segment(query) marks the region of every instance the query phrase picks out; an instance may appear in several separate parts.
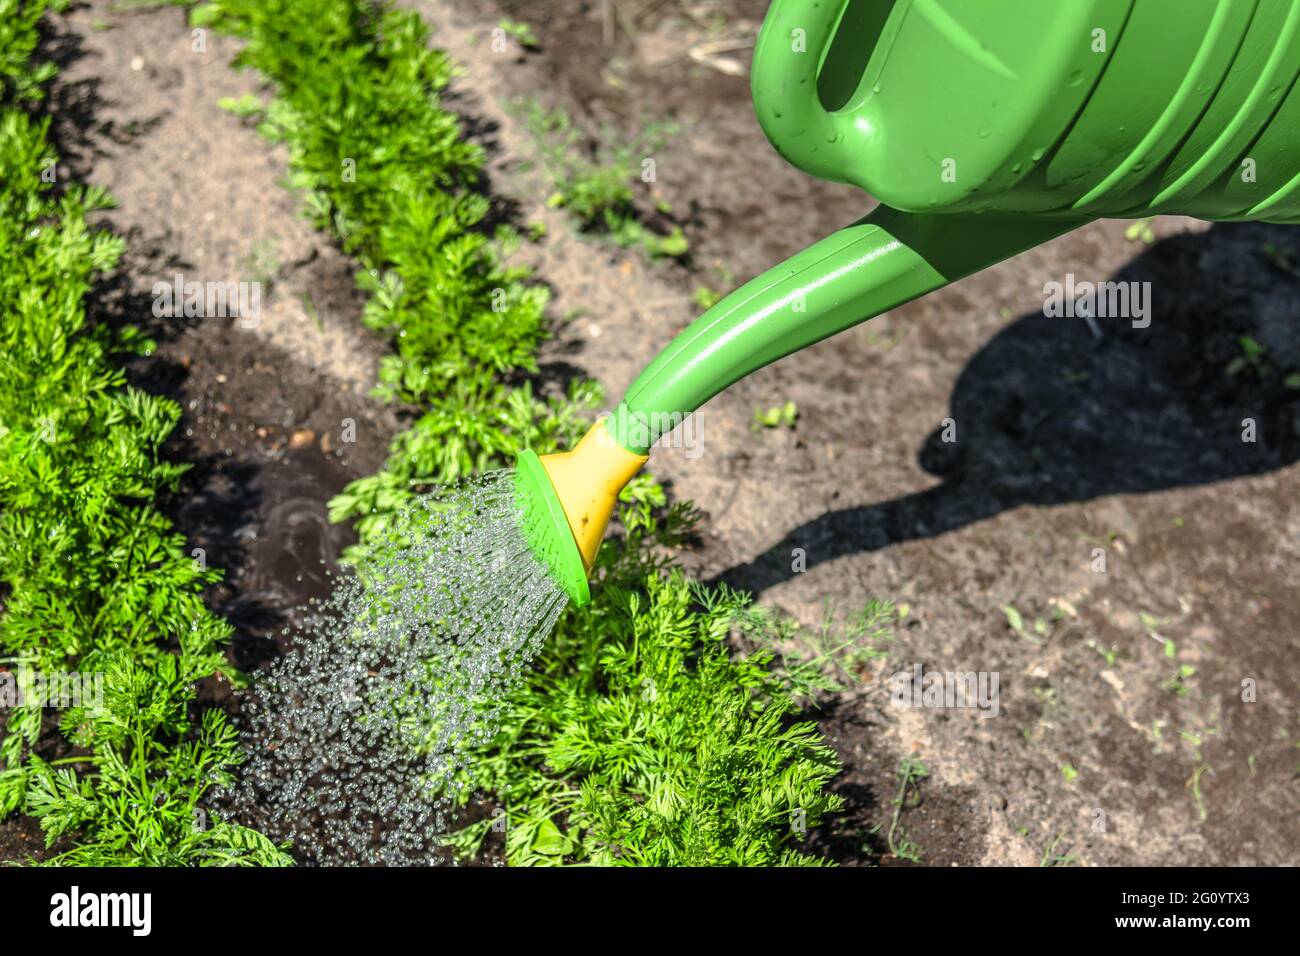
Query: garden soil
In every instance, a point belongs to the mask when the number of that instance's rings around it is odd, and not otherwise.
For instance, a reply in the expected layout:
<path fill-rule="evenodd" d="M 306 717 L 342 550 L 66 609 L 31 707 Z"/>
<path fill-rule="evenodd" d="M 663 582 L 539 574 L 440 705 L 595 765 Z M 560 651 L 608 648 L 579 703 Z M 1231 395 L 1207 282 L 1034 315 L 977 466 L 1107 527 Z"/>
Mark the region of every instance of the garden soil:
<path fill-rule="evenodd" d="M 651 468 L 704 511 L 700 537 L 678 556 L 699 577 L 743 588 L 812 626 L 880 597 L 907 608 L 883 649 L 814 713 L 846 764 L 835 784 L 847 811 L 806 837 L 809 846 L 844 864 L 899 864 L 903 836 L 925 864 L 1283 864 L 1300 862 L 1300 585 L 1300 393 L 1283 382 L 1300 368 L 1300 241 L 1286 228 L 1159 218 L 1144 236 L 1120 222 L 1097 223 L 791 357 L 739 383 L 700 412 L 699 447 L 657 450 Z M 213 36 L 198 54 L 180 11 L 122 11 L 96 1 L 55 19 L 49 46 L 65 66 L 51 105 L 66 175 L 107 186 L 121 203 L 103 219 L 129 241 L 124 270 L 95 307 L 104 320 L 144 322 L 160 346 L 132 372 L 142 385 L 173 396 L 186 411 L 172 452 L 196 464 L 169 509 L 191 541 L 228 574 L 214 605 L 241 629 L 233 650 L 240 665 L 256 669 L 296 605 L 329 586 L 322 575 L 349 537 L 324 519 L 328 496 L 379 465 L 398 418 L 365 396 L 384 344 L 361 329 L 349 261 L 297 217 L 294 199 L 281 187 L 286 159 L 215 101 L 257 90 L 255 78 L 227 67 L 236 44 Z M 782 162 L 756 127 L 745 74 L 762 0 L 552 0 L 548 3 L 414 2 L 464 69 L 450 101 L 489 153 L 488 181 L 502 220 L 546 223 L 546 236 L 519 253 L 553 291 L 559 335 L 545 348 L 543 378 L 554 387 L 576 373 L 600 379 L 612 404 L 640 368 L 697 313 L 691 295 L 701 287 L 725 291 L 869 210 L 873 200 L 851 188 L 815 182 Z M 545 182 L 517 104 L 521 96 L 570 112 L 595 145 L 670 119 L 680 130 L 655 156 L 656 182 L 639 199 L 648 222 L 682 226 L 692 248 L 685 262 L 658 262 L 573 230 Z M 218 319 L 176 325 L 152 319 L 150 287 L 178 270 L 206 281 L 264 275 L 274 286 L 257 329 Z M 1045 317 L 1045 283 L 1087 279 L 1150 283 L 1151 325 Z M 892 700 L 890 675 L 914 669 L 997 675 L 997 710 L 909 707 Z M 24 858 L 40 840 L 27 821 L 0 829 L 4 857 Z M 540 49 L 493 41 L 503 17 L 529 24 Z M 795 427 L 756 428 L 754 411 L 793 401 Z M 918 757 L 929 774 L 898 803 L 901 763 Z M 1267 349 L 1243 363 L 1243 336 Z M 339 441 L 345 418 L 355 422 L 355 443 Z"/>

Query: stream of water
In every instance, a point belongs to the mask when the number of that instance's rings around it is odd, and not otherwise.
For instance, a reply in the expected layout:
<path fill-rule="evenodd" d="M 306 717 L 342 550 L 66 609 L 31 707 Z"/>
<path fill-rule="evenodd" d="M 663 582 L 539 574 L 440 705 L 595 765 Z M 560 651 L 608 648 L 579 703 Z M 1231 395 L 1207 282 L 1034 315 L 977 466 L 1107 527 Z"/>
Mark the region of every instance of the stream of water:
<path fill-rule="evenodd" d="M 496 733 L 499 703 L 548 636 L 568 598 L 523 540 L 512 472 L 499 470 L 418 499 L 391 524 L 379 554 L 358 573 L 339 575 L 331 598 L 313 603 L 303 627 L 287 633 L 292 648 L 258 680 L 243 708 L 244 745 L 249 757 L 233 801 L 242 811 L 256 814 L 275 837 L 293 839 L 299 856 L 320 863 L 426 864 L 437 859 L 438 838 L 450 825 L 450 797 L 475 749 Z"/>

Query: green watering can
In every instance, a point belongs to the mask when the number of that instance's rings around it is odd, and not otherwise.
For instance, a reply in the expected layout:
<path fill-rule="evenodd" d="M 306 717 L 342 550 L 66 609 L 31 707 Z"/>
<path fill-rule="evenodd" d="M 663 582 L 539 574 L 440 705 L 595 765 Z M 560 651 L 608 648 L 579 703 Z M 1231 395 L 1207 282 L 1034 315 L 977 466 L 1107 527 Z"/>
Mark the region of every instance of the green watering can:
<path fill-rule="evenodd" d="M 616 413 L 600 421 L 570 453 L 519 456 L 518 484 L 528 538 L 577 604 L 589 600 L 587 578 L 620 489 L 645 462 L 652 443 L 723 389 L 775 360 L 1100 217 L 1141 218 L 1169 212 L 1212 220 L 1300 221 L 1300 0 L 773 0 L 752 59 L 752 91 L 759 122 L 778 152 L 813 176 L 858 186 L 881 200 L 877 210 L 752 280 L 711 308 L 672 341 L 631 385 Z"/>

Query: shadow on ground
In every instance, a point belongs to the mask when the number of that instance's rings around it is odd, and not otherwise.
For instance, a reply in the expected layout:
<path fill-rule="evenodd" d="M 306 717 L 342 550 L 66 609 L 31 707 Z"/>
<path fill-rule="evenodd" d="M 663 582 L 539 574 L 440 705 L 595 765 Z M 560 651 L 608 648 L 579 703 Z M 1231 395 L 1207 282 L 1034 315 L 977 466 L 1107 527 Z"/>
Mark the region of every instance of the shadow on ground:
<path fill-rule="evenodd" d="M 809 566 L 910 540 L 935 537 L 1024 505 L 1048 506 L 1225 481 L 1282 468 L 1300 459 L 1300 389 L 1286 387 L 1286 377 L 1300 367 L 1300 267 L 1300 246 L 1292 229 L 1258 224 L 1221 224 L 1204 233 L 1180 235 L 1158 242 L 1111 278 L 1117 282 L 1150 283 L 1152 307 L 1149 327 L 1136 329 L 1130 319 L 1097 318 L 1093 329 L 1084 319 L 1027 314 L 1005 328 L 968 361 L 952 394 L 949 415 L 918 451 L 919 464 L 942 483 L 894 500 L 827 512 L 798 528 L 753 560 L 726 570 L 717 579 L 756 593 L 792 577 L 790 550 L 804 548 Z M 1243 336 L 1268 349 L 1253 361 L 1247 359 Z M 1257 257 L 1260 267 L 1246 274 L 1228 268 Z"/>

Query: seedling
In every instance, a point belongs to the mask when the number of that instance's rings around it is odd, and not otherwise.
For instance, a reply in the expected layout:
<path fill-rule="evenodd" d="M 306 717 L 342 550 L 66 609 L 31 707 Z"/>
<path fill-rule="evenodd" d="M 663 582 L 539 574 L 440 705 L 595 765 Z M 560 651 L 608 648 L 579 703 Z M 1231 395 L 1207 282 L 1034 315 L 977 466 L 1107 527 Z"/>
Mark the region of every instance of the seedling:
<path fill-rule="evenodd" d="M 1139 622 L 1151 635 L 1155 635 L 1159 628 L 1168 623 L 1168 619 L 1161 618 L 1144 611 L 1139 613 Z"/>
<path fill-rule="evenodd" d="M 670 124 L 651 124 L 632 141 L 620 142 L 612 130 L 604 129 L 594 153 L 585 149 L 583 136 L 567 112 L 560 108 L 546 110 L 534 99 L 524 98 L 514 105 L 536 143 L 538 154 L 554 190 L 548 198 L 547 205 L 567 210 L 575 217 L 581 229 L 606 234 L 619 246 L 641 248 L 653 257 L 680 258 L 688 252 L 690 246 L 680 228 L 675 226 L 666 235 L 654 232 L 641 221 L 636 210 L 634 185 L 642 180 L 654 162 L 654 156 L 677 129 Z"/>
<path fill-rule="evenodd" d="M 1089 639 L 1085 645 L 1094 650 L 1104 658 L 1108 667 L 1114 666 L 1120 654 L 1120 650 L 1118 645 L 1112 645 L 1108 648 L 1101 645 L 1094 639 Z"/>
<path fill-rule="evenodd" d="M 320 318 L 310 293 L 307 293 L 304 297 L 302 302 L 304 310 L 312 322 L 319 332 L 324 333 L 324 325 Z"/>
<path fill-rule="evenodd" d="M 1247 370 L 1253 372 L 1256 379 L 1262 381 L 1269 377 L 1273 370 L 1267 359 L 1268 348 L 1249 336 L 1242 336 L 1237 340 L 1241 350 L 1241 355 L 1234 357 L 1226 367 L 1225 374 L 1230 378 L 1237 377 Z"/>
<path fill-rule="evenodd" d="M 1152 218 L 1145 218 L 1134 221 L 1125 231 L 1125 238 L 1131 242 L 1140 242 L 1146 245 L 1152 245 L 1156 240 L 1156 235 L 1151 228 Z"/>
<path fill-rule="evenodd" d="M 783 405 L 770 407 L 765 410 L 756 407 L 754 411 L 754 429 L 784 427 L 788 429 L 794 429 L 798 416 L 798 410 L 796 404 L 792 401 L 786 401 Z"/>
<path fill-rule="evenodd" d="M 711 308 L 725 297 L 726 291 L 721 291 L 709 283 L 696 288 L 692 295 L 692 300 L 697 309 L 702 312 Z M 715 280 L 717 285 L 723 290 L 733 288 L 736 284 L 735 274 L 725 264 L 714 263 L 709 271 Z"/>
<path fill-rule="evenodd" d="M 1064 839 L 1064 834 L 1057 833 L 1050 844 L 1044 851 L 1039 866 L 1044 867 L 1058 867 L 1073 866 L 1077 861 L 1075 857 L 1068 853 L 1069 845 L 1062 846 Z M 1022 835 L 1028 835 L 1028 828 L 1022 828 Z M 1059 853 L 1057 847 L 1061 848 Z"/>
<path fill-rule="evenodd" d="M 1201 789 L 1201 777 L 1207 773 L 1213 774 L 1212 768 L 1207 764 L 1200 764 L 1193 772 L 1186 784 L 1191 793 L 1193 801 L 1199 819 L 1202 823 L 1207 819 L 1208 814 Z"/>
<path fill-rule="evenodd" d="M 890 601 L 872 600 L 838 625 L 829 602 L 824 608 L 819 628 L 806 630 L 766 608 L 752 608 L 736 621 L 737 630 L 753 644 L 774 654 L 790 694 L 798 702 L 812 704 L 823 694 L 841 692 L 863 681 L 872 663 L 889 657 L 885 646 L 892 639 L 894 625 L 902 616 Z"/>
<path fill-rule="evenodd" d="M 692 295 L 692 300 L 697 309 L 703 312 L 711 308 L 723 299 L 726 294 L 706 286 L 700 286 L 695 289 Z"/>
<path fill-rule="evenodd" d="M 1190 692 L 1186 682 L 1196 674 L 1197 670 L 1194 666 L 1187 664 L 1182 664 L 1174 674 L 1161 685 L 1163 689 L 1179 697 L 1185 697 Z"/>
<path fill-rule="evenodd" d="M 1036 646 L 1042 646 L 1052 630 L 1050 622 L 1040 617 L 1035 617 L 1032 627 L 1032 634 L 1026 626 L 1024 618 L 1020 611 L 1013 605 L 1006 605 L 1002 609 L 1008 625 L 1018 636 Z M 1061 613 L 1058 609 L 1054 614 L 1052 620 L 1058 619 Z"/>
<path fill-rule="evenodd" d="M 923 762 L 914 756 L 908 756 L 901 762 L 896 774 L 900 782 L 898 793 L 892 802 L 894 809 L 887 837 L 887 845 L 894 856 L 916 863 L 922 862 L 920 847 L 908 838 L 900 826 L 901 815 L 910 798 L 912 807 L 919 805 L 921 797 L 918 784 L 929 776 L 929 770 Z"/>
<path fill-rule="evenodd" d="M 521 21 L 502 19 L 498 23 L 498 27 L 507 35 L 514 39 L 521 47 L 527 50 L 537 50 L 541 48 L 538 38 L 530 25 Z"/>
<path fill-rule="evenodd" d="M 911 327 L 906 324 L 900 324 L 895 330 L 887 334 L 879 333 L 868 327 L 866 334 L 866 340 L 868 345 L 874 348 L 878 348 L 885 352 L 891 351 L 903 341 L 907 336 Z"/>

